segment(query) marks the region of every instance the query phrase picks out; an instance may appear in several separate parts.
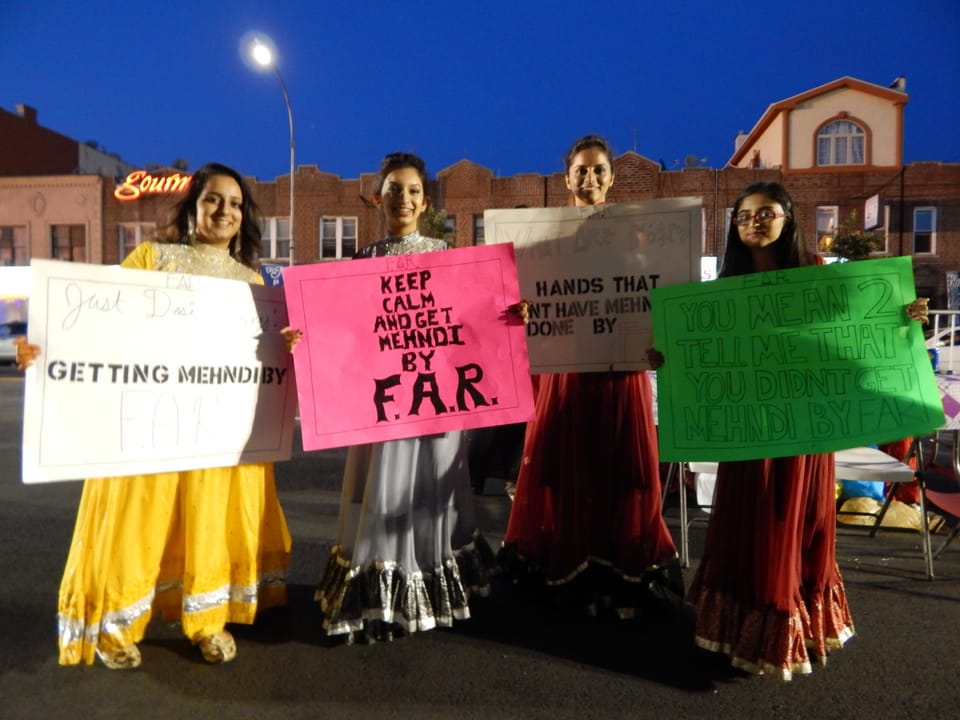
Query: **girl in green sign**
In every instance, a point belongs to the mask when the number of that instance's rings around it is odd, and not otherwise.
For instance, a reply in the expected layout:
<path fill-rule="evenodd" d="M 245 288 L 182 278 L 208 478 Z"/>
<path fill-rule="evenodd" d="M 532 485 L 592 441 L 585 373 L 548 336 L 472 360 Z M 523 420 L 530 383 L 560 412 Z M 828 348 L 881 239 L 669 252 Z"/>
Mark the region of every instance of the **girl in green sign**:
<path fill-rule="evenodd" d="M 832 453 L 720 463 L 704 554 L 687 596 L 696 609 L 695 642 L 703 648 L 730 656 L 735 667 L 788 680 L 796 673 L 811 673 L 813 660 L 824 663 L 829 649 L 841 647 L 855 632 L 835 554 L 836 507 L 834 457 Z M 786 190 L 777 183 L 756 183 L 743 190 L 734 205 L 720 277 L 727 277 L 824 263 L 822 258 L 806 250 L 798 228 L 794 204 Z M 907 308 L 908 317 L 925 321 L 926 301 L 920 300 Z"/>

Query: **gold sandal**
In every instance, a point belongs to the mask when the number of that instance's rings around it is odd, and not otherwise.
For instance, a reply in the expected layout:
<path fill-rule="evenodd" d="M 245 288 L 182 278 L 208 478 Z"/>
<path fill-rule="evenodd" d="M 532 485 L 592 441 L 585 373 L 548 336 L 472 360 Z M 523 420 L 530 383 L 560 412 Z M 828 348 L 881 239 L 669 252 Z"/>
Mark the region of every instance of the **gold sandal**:
<path fill-rule="evenodd" d="M 229 632 L 222 630 L 211 635 L 200 638 L 196 643 L 200 650 L 205 661 L 212 664 L 219 664 L 232 661 L 236 656 L 237 649 L 235 641 L 233 637 Z"/>
<path fill-rule="evenodd" d="M 116 670 L 122 670 L 133 669 L 139 667 L 141 663 L 141 655 L 139 649 L 136 645 L 131 645 L 127 647 L 112 651 L 97 649 L 96 653 L 103 665 L 109 669 Z"/>

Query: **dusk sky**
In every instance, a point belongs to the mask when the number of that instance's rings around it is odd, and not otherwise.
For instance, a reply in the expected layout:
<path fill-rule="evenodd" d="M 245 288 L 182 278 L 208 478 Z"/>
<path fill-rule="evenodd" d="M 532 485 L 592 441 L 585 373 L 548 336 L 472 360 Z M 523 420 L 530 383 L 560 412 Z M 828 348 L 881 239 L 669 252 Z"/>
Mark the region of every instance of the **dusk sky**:
<path fill-rule="evenodd" d="M 723 167 L 731 156 L 737 131 L 749 131 L 770 104 L 847 75 L 887 87 L 900 74 L 907 78 L 904 159 L 960 162 L 960 2 L 956 0 L 761 3 L 690 1 L 554 2 L 355 1 L 184 3 L 173 0 L 96 1 L 0 0 L 0 107 L 12 112 L 19 102 L 36 107 L 40 124 L 83 142 L 91 139 L 135 165 L 186 159 L 191 170 L 214 159 L 266 181 L 289 171 L 288 117 L 277 77 L 248 69 L 240 54 L 241 37 L 253 30 L 272 36 L 293 107 L 297 162 L 350 179 L 375 170 L 383 154 L 400 149 L 423 155 L 432 174 L 466 157 L 502 175 L 559 171 L 568 145 L 589 131 L 605 135 L 618 153 L 631 150 L 674 169 L 689 155 L 712 167 Z"/>

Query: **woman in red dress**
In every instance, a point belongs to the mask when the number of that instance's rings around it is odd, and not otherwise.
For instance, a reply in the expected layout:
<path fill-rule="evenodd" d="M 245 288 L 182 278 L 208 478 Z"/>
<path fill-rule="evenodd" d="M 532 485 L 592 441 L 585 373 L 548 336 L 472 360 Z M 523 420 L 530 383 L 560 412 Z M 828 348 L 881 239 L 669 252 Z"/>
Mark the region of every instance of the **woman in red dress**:
<path fill-rule="evenodd" d="M 840 572 L 835 558 L 836 514 L 834 457 L 832 453 L 789 457 L 720 463 L 704 553 L 687 596 L 696 609 L 695 641 L 701 647 L 730 656 L 733 666 L 790 681 L 793 673 L 811 673 L 813 660 L 824 663 L 829 649 L 842 647 L 855 633 Z M 807 252 L 803 244 L 789 193 L 778 183 L 755 183 L 744 190 L 735 202 L 720 277 L 727 277 L 819 264 L 824 260 Z M 909 318 L 925 323 L 928 299 L 919 298 L 904 309 Z"/>
<path fill-rule="evenodd" d="M 855 634 L 835 554 L 836 511 L 834 457 L 826 454 L 720 463 L 704 554 L 687 596 L 696 609 L 695 641 L 701 647 L 730 656 L 734 666 L 759 674 L 767 673 L 788 681 L 794 672 L 811 673 L 811 657 L 824 663 L 828 648 L 838 648 Z M 757 183 L 746 188 L 735 202 L 720 278 L 823 263 L 821 258 L 806 251 L 796 222 L 793 203 L 785 189 L 777 183 Z"/>
<path fill-rule="evenodd" d="M 535 418 L 528 424 L 516 492 L 500 557 L 501 565 L 514 577 L 533 576 L 535 582 L 571 592 L 571 602 L 592 612 L 605 611 L 627 617 L 652 602 L 679 601 L 684 592 L 675 547 L 661 513 L 661 489 L 651 384 L 645 372 L 602 372 L 581 374 L 547 374 L 538 376 Z M 588 135 L 576 141 L 568 153 L 566 183 L 576 206 L 603 204 L 614 179 L 611 151 L 605 139 Z"/>

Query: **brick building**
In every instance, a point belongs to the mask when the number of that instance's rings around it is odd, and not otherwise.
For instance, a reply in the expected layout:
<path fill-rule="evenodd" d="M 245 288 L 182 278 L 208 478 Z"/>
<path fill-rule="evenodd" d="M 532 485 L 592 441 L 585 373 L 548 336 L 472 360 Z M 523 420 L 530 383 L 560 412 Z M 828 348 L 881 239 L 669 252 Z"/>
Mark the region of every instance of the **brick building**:
<path fill-rule="evenodd" d="M 854 212 L 882 235 L 886 246 L 876 255 L 913 255 L 918 294 L 931 297 L 933 307 L 946 308 L 946 273 L 960 271 L 960 165 L 935 162 L 902 163 L 904 112 L 908 99 L 902 79 L 887 87 L 845 77 L 772 104 L 749 132 L 738 134 L 730 161 L 722 168 L 691 166 L 672 171 L 633 151 L 615 157 L 616 180 L 608 199 L 614 203 L 696 195 L 703 201 L 704 255 L 718 255 L 723 249 L 733 200 L 744 187 L 758 180 L 782 181 L 795 199 L 799 223 L 811 246 L 828 253 L 837 230 Z M 114 190 L 124 182 L 111 177 L 65 176 L 64 164 L 71 153 L 59 135 L 42 137 L 29 127 L 34 143 L 50 143 L 49 149 L 36 151 L 38 172 L 28 172 L 21 161 L 0 162 L 0 177 L 0 191 L 0 264 L 28 264 L 30 257 L 62 257 L 90 262 L 115 263 L 139 242 L 149 237 L 177 194 L 176 189 L 144 193 L 136 199 L 118 200 Z M 373 202 L 375 173 L 348 180 L 322 171 L 315 165 L 302 165 L 296 169 L 294 253 L 297 264 L 351 257 L 355 249 L 382 237 L 386 230 Z M 465 159 L 439 171 L 429 187 L 434 206 L 447 211 L 450 236 L 460 246 L 483 243 L 483 210 L 498 208 L 563 206 L 570 201 L 562 169 L 548 175 L 526 173 L 500 178 L 489 169 Z M 264 258 L 289 262 L 289 175 L 270 181 L 250 180 L 264 216 Z M 62 192 L 72 182 L 99 186 L 99 209 L 77 204 L 76 193 Z M 66 246 L 57 225 L 83 226 L 84 253 L 62 254 L 81 236 L 75 227 Z M 0 110 L 0 147 L 4 143 L 3 124 L 13 114 Z M 36 126 L 36 113 L 28 110 L 21 119 Z M 155 179 L 177 174 L 172 171 L 154 171 Z M 142 171 L 137 183 L 151 184 Z"/>
<path fill-rule="evenodd" d="M 27 105 L 19 104 L 13 113 L 0 108 L 0 176 L 26 176 L 76 174 L 92 174 L 116 178 L 123 177 L 135 169 L 115 154 L 104 152 L 93 140 L 82 143 L 38 124 L 37 110 Z"/>

